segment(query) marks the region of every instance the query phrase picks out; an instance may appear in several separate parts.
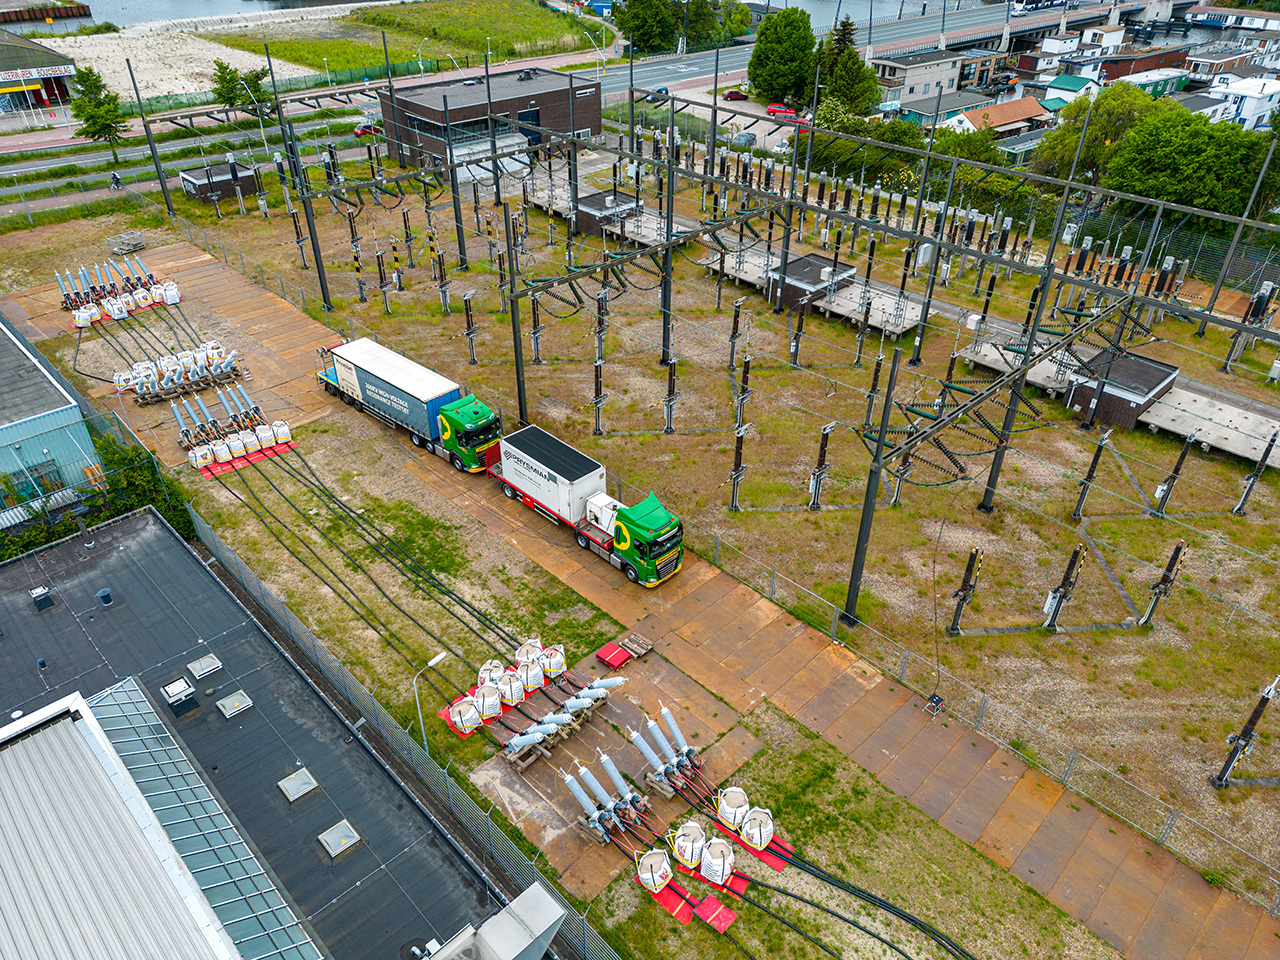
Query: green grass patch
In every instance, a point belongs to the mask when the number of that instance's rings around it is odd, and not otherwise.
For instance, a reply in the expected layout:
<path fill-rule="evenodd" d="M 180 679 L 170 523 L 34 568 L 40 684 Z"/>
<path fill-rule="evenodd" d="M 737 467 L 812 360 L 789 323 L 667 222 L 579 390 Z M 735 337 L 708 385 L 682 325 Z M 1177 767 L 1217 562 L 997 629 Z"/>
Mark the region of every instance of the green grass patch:
<path fill-rule="evenodd" d="M 384 54 L 380 42 L 358 38 L 326 38 L 316 37 L 303 39 L 275 39 L 270 41 L 272 57 L 317 70 L 317 74 L 324 74 L 326 69 L 325 58 L 328 58 L 328 70 L 335 72 L 384 66 Z M 232 48 L 260 54 L 263 50 L 264 34 L 218 33 L 202 34 L 204 38 Z M 413 59 L 417 44 L 404 37 L 388 33 L 388 55 L 392 63 L 404 63 Z"/>
<path fill-rule="evenodd" d="M 414 3 L 365 8 L 351 15 L 349 21 L 411 37 L 426 38 L 480 53 L 489 49 L 495 59 L 542 53 L 590 49 L 590 43 L 584 33 L 584 23 L 571 16 L 557 12 L 533 0 L 422 0 Z"/>

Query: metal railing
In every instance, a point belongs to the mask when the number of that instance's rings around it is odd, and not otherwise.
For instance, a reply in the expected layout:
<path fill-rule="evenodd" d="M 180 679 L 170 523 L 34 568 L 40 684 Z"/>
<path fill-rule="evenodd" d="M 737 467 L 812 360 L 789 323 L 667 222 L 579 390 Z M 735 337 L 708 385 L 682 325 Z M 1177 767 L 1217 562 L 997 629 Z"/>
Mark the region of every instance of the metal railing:
<path fill-rule="evenodd" d="M 187 506 L 199 540 L 329 682 L 413 772 L 439 802 L 447 806 L 455 820 L 464 827 L 472 840 L 497 864 L 511 881 L 523 891 L 536 882 L 542 885 L 567 913 L 558 934 L 582 960 L 620 960 L 617 954 L 561 894 L 491 818 L 449 775 L 447 766 L 442 768 L 418 742 L 411 737 L 331 652 L 258 577 L 216 533 L 192 506 Z"/>

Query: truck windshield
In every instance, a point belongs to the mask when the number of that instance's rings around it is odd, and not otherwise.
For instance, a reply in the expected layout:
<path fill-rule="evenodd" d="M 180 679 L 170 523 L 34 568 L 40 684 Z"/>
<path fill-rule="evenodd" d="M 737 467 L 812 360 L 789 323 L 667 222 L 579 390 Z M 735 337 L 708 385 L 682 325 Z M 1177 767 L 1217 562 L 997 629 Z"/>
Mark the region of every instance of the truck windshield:
<path fill-rule="evenodd" d="M 682 523 L 678 523 L 675 528 L 662 536 L 649 541 L 637 543 L 636 549 L 640 557 L 647 559 L 657 559 L 672 550 L 682 542 L 683 527 Z"/>
<path fill-rule="evenodd" d="M 497 439 L 501 432 L 501 420 L 495 416 L 489 423 L 478 429 L 463 432 L 460 441 L 464 447 L 475 447 Z"/>

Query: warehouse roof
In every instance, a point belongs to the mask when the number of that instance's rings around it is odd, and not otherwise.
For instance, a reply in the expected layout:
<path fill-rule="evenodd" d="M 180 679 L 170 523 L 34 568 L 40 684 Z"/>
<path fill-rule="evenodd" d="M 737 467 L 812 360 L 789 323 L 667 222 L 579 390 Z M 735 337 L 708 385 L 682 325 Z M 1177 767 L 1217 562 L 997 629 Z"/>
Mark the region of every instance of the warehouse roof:
<path fill-rule="evenodd" d="M 0 851 L 0 956 L 14 960 L 30 960 L 91 955 L 96 960 L 138 960 L 185 957 L 195 960 L 233 960 L 238 954 L 149 808 L 141 800 L 122 762 L 81 697 L 74 694 L 0 728 L 0 835 L 6 837 Z"/>
<path fill-rule="evenodd" d="M 6 30 L 0 30 L 0 70 L 36 69 L 46 67 L 74 66 L 74 60 L 23 36 Z"/>
<path fill-rule="evenodd" d="M 73 406 L 75 401 L 53 378 L 43 365 L 18 340 L 5 324 L 0 324 L 3 334 L 0 338 L 0 426 L 12 424 L 51 411 Z"/>
<path fill-rule="evenodd" d="M 246 956 L 309 956 L 282 944 L 269 952 L 258 944 L 280 942 L 279 932 L 307 932 L 328 954 L 354 960 L 393 958 L 410 939 L 443 941 L 493 912 L 488 888 L 482 877 L 279 650 L 258 624 L 184 542 L 149 507 L 0 565 L 0 711 L 35 710 L 74 691 L 115 690 L 122 724 L 148 736 L 145 749 L 119 750 L 141 764 L 170 751 L 158 776 L 139 775 L 153 786 L 171 775 L 190 779 L 164 813 L 178 825 L 195 824 L 177 845 L 181 856 L 200 858 L 190 869 L 204 889 L 212 889 L 220 869 L 236 872 L 236 894 L 252 908 L 236 919 L 222 918 L 229 935 Z M 245 876 L 240 855 L 204 874 L 208 846 L 196 835 L 219 808 L 211 805 L 200 824 L 192 819 L 206 799 L 194 790 L 208 784 L 263 867 Z M 345 820 L 361 839 L 335 859 L 322 846 L 319 835 Z M 150 704 L 165 704 L 165 687 L 184 677 L 193 687 L 189 709 L 144 710 Z M 305 768 L 320 787 L 290 804 L 278 783 Z M 139 691 L 135 708 L 125 703 L 119 678 L 133 678 Z M 30 591 L 34 585 L 47 587 L 54 605 L 38 610 Z M 231 698 L 244 709 L 227 717 L 217 703 Z M 112 604 L 104 607 L 95 594 L 109 588 Z M 217 852 L 238 850 L 230 835 Z"/>
<path fill-rule="evenodd" d="M 487 104 L 490 94 L 494 103 L 515 99 L 528 100 L 535 99 L 540 95 L 567 90 L 572 76 L 576 96 L 589 97 L 592 93 L 599 94 L 599 82 L 591 77 L 533 67 L 533 69 L 490 74 L 488 90 L 483 76 L 432 83 L 396 90 L 397 101 L 424 105 L 430 109 L 443 111 L 444 97 L 448 98 L 450 110 L 460 107 Z"/>

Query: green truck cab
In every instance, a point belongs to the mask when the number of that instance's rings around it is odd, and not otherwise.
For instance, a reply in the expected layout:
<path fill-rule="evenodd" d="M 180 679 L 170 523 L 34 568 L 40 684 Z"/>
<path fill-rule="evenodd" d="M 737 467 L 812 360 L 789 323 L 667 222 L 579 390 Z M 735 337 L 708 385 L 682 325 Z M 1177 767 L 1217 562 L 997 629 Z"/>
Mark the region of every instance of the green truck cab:
<path fill-rule="evenodd" d="M 667 580 L 681 569 L 683 556 L 683 526 L 680 520 L 666 509 L 652 491 L 642 502 L 628 507 L 611 502 L 614 507 L 612 549 L 623 569 L 634 572 L 636 582 L 649 587 L 655 586 Z"/>
<path fill-rule="evenodd" d="M 454 464 L 459 470 L 474 473 L 486 470 L 486 451 L 495 446 L 501 437 L 502 427 L 500 416 L 473 395 L 442 406 L 438 414 L 439 436 L 437 453 Z"/>

